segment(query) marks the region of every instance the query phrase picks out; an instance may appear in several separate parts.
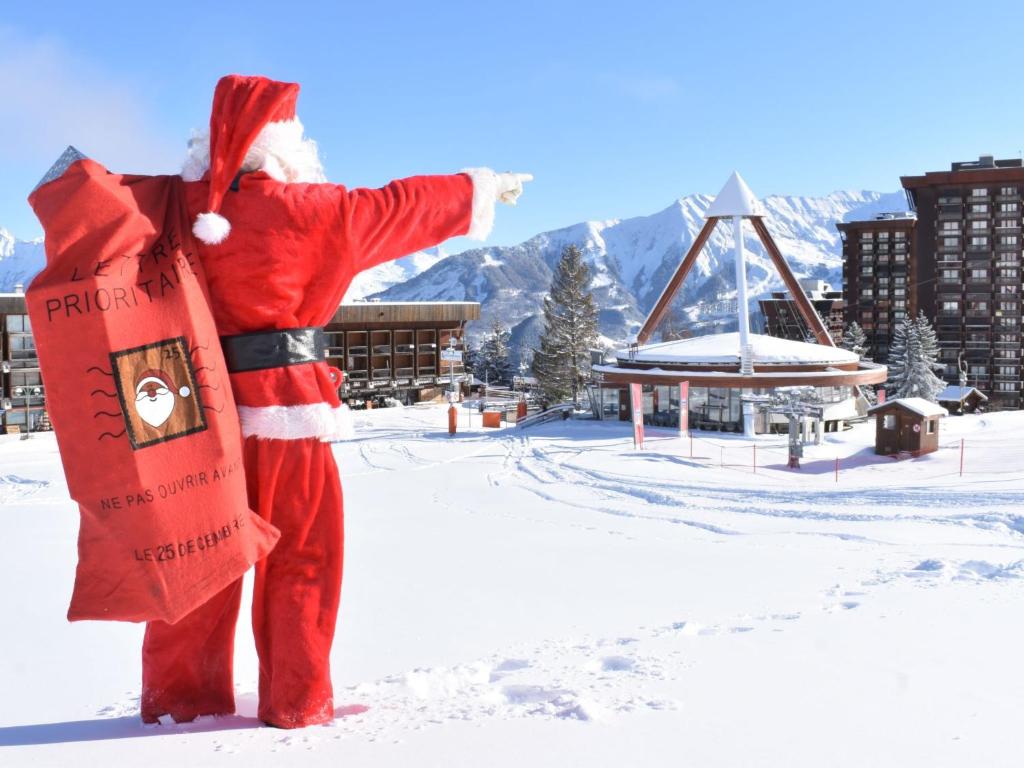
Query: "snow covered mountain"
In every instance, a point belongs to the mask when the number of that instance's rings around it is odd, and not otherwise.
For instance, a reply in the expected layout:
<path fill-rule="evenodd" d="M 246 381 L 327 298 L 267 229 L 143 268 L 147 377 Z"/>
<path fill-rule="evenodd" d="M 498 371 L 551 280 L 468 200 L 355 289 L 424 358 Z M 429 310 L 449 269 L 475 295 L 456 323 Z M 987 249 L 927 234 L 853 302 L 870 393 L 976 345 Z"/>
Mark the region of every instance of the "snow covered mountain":
<path fill-rule="evenodd" d="M 704 213 L 713 198 L 703 194 L 684 197 L 656 214 L 623 220 L 589 221 L 538 235 L 516 246 L 479 248 L 452 255 L 440 248 L 418 252 L 360 275 L 347 293 L 346 301 L 370 296 L 393 301 L 468 300 L 482 302 L 482 320 L 475 329 L 478 333 L 496 316 L 513 328 L 513 347 L 533 344 L 541 327 L 541 306 L 552 279 L 552 269 L 565 245 L 578 244 L 593 269 L 593 289 L 600 313 L 600 330 L 609 343 L 623 343 L 633 337 L 702 226 Z M 767 225 L 797 276 L 825 279 L 839 286 L 841 279 L 840 239 L 834 225 L 837 221 L 869 217 L 881 211 L 905 210 L 906 202 L 903 192 L 844 191 L 822 197 L 770 196 L 762 200 L 768 211 Z M 722 330 L 730 330 L 728 323 L 735 310 L 731 227 L 718 227 L 685 284 L 680 303 L 691 325 L 724 320 Z M 16 283 L 27 284 L 45 263 L 42 240 L 21 241 L 0 227 L 0 291 L 11 291 Z M 746 230 L 749 287 L 755 299 L 782 286 L 753 230 Z"/>
<path fill-rule="evenodd" d="M 407 281 L 446 258 L 449 254 L 439 247 L 412 254 L 396 261 L 384 264 L 359 275 L 349 288 L 344 300 L 353 301 L 385 290 L 390 287 Z M 18 283 L 27 287 L 31 279 L 45 266 L 45 254 L 42 238 L 28 241 L 17 239 L 8 231 L 0 226 L 0 292 L 11 292 Z"/>
<path fill-rule="evenodd" d="M 703 214 L 714 197 L 701 194 L 684 197 L 654 215 L 621 220 L 591 221 L 540 234 L 516 246 L 478 248 L 448 257 L 412 279 L 375 294 L 379 299 L 400 301 L 467 300 L 482 302 L 482 329 L 494 316 L 513 326 L 513 344 L 531 344 L 540 326 L 540 311 L 552 277 L 552 269 L 565 245 L 580 245 L 593 272 L 592 288 L 601 311 L 600 330 L 610 341 L 624 342 L 635 334 L 704 223 Z M 767 225 L 797 276 L 817 278 L 841 284 L 841 245 L 835 222 L 870 217 L 879 212 L 906 209 L 906 200 L 903 192 L 842 191 L 823 197 L 770 196 L 762 200 L 768 211 Z M 680 302 L 693 325 L 734 314 L 735 291 L 731 227 L 718 227 L 686 281 Z M 744 235 L 748 253 L 748 279 L 751 295 L 758 298 L 783 285 L 752 228 Z"/>
<path fill-rule="evenodd" d="M 20 284 L 27 287 L 32 278 L 45 266 L 45 254 L 42 238 L 28 241 L 17 239 L 8 231 L 0 226 L 0 292 L 12 292 L 16 284 Z"/>
<path fill-rule="evenodd" d="M 448 257 L 448 253 L 440 246 L 409 255 L 395 261 L 382 264 L 355 277 L 344 298 L 345 302 L 358 300 L 383 291 L 391 287 L 408 281 Z"/>

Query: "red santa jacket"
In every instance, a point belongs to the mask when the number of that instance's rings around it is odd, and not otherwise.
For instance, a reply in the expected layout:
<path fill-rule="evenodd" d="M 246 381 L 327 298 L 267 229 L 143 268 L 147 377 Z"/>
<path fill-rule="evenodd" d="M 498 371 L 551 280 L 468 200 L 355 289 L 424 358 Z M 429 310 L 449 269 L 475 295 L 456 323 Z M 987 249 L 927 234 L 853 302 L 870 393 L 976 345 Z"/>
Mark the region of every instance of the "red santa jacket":
<path fill-rule="evenodd" d="M 232 224 L 231 236 L 220 245 L 197 244 L 207 278 L 215 321 L 221 335 L 325 325 L 332 317 L 353 278 L 363 270 L 469 232 L 474 210 L 474 183 L 469 174 L 416 177 L 395 181 L 380 189 L 350 189 L 334 184 L 282 183 L 259 171 L 241 175 L 237 190 L 228 193 L 220 210 Z M 340 400 L 325 361 L 230 374 L 244 434 L 281 439 L 329 437 L 337 433 Z M 208 187 L 207 181 L 186 182 L 187 206 L 192 217 L 207 209 Z"/>

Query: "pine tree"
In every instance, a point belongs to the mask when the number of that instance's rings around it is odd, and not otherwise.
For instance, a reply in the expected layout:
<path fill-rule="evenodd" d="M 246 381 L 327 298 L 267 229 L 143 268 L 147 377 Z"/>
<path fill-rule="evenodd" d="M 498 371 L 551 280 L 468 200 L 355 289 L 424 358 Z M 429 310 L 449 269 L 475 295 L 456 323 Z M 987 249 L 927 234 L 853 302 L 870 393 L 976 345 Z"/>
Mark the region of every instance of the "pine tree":
<path fill-rule="evenodd" d="M 550 292 L 544 301 L 544 313 L 545 327 L 532 363 L 532 369 L 545 396 L 551 403 L 569 399 L 577 403 L 579 395 L 590 378 L 590 350 L 597 342 L 597 311 L 589 291 L 590 273 L 583 259 L 582 251 L 574 244 L 564 248 L 555 271 Z"/>
<path fill-rule="evenodd" d="M 496 317 L 489 332 L 482 342 L 479 350 L 475 373 L 477 378 L 486 381 L 490 384 L 507 384 L 511 382 L 512 369 L 510 355 L 510 348 L 511 334 L 509 329 Z"/>
<path fill-rule="evenodd" d="M 939 355 L 939 350 L 936 332 L 931 323 L 925 315 L 923 310 L 919 310 L 918 317 L 914 320 L 921 340 L 922 354 L 925 361 L 933 372 L 943 371 L 946 367 L 938 361 Z"/>
<path fill-rule="evenodd" d="M 935 375 L 937 352 L 937 344 L 929 322 L 922 312 L 917 319 L 906 318 L 896 327 L 890 347 L 888 385 L 892 388 L 894 397 L 920 397 L 934 402 L 936 395 L 945 387 L 945 383 Z"/>
<path fill-rule="evenodd" d="M 847 326 L 842 339 L 841 347 L 856 354 L 863 359 L 868 347 L 866 334 L 855 320 Z"/>

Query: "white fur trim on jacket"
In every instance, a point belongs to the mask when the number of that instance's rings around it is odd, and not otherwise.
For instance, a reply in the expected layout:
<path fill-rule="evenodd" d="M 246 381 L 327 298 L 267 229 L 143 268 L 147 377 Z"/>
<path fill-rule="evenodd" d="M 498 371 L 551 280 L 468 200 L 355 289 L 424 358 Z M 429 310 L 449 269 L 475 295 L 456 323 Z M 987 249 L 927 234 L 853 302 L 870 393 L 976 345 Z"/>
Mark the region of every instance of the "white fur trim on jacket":
<path fill-rule="evenodd" d="M 471 168 L 460 171 L 470 176 L 473 183 L 472 218 L 467 237 L 482 241 L 488 237 L 493 229 L 495 213 L 495 206 L 501 192 L 498 174 L 489 168 Z"/>
<path fill-rule="evenodd" d="M 255 407 L 238 405 L 243 437 L 254 437 L 286 440 L 318 438 L 324 441 L 350 438 L 354 435 L 350 409 L 344 404 L 335 408 L 325 402 L 307 405 Z"/>

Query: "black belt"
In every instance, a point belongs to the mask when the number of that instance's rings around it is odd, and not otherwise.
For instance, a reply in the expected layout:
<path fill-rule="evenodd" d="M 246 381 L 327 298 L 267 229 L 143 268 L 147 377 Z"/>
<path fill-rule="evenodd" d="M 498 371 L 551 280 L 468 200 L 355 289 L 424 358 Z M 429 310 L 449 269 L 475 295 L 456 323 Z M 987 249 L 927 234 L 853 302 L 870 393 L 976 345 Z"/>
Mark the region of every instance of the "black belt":
<path fill-rule="evenodd" d="M 323 328 L 317 327 L 265 331 L 220 337 L 228 371 L 234 373 L 324 361 L 327 348 L 326 337 Z"/>

